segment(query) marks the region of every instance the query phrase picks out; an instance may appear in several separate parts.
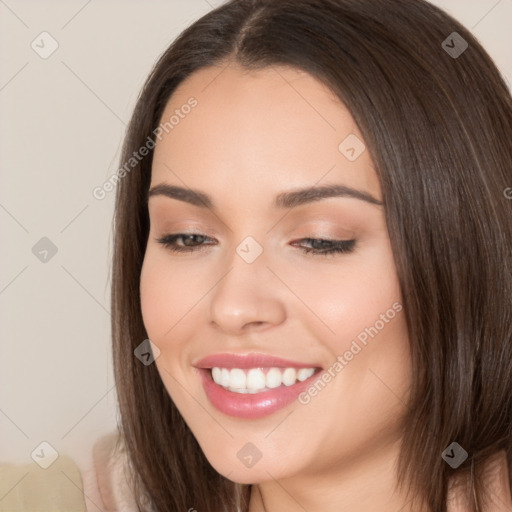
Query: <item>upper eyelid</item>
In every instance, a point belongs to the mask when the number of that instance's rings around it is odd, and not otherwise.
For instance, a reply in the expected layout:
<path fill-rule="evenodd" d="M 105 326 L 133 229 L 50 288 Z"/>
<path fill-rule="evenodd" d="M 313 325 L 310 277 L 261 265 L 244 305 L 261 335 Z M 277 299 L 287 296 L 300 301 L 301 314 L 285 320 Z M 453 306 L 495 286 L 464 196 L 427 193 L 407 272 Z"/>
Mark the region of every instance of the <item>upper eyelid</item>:
<path fill-rule="evenodd" d="M 308 219 L 304 222 L 293 223 L 293 227 L 289 231 L 300 231 L 308 233 L 314 233 L 314 238 L 339 239 L 346 239 L 355 235 L 356 228 L 360 229 L 350 221 L 350 228 L 345 226 L 333 224 L 333 220 L 326 217 L 312 220 Z M 180 221 L 178 227 L 164 226 L 159 227 L 157 222 L 153 230 L 165 235 L 172 234 L 183 234 L 209 236 L 209 237 L 222 236 L 225 234 L 223 229 L 219 230 L 207 224 L 195 225 L 187 225 L 187 221 Z M 338 235 L 321 234 L 323 230 L 328 231 L 340 232 Z M 305 237 L 313 237 L 312 235 L 306 234 Z M 317 227 L 314 223 L 320 223 Z M 229 228 L 227 229 L 232 232 Z M 184 226 L 179 225 L 184 224 Z"/>

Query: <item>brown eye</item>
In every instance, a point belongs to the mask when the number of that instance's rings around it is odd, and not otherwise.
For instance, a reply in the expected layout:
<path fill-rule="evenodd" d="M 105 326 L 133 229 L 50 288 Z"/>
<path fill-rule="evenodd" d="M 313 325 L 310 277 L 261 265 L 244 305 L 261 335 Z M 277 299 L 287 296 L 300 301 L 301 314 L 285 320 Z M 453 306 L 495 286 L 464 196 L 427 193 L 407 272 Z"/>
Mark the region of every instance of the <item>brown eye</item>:
<path fill-rule="evenodd" d="M 190 252 L 195 251 L 197 247 L 202 248 L 202 243 L 209 238 L 204 235 L 198 234 L 178 233 L 176 234 L 172 234 L 166 235 L 158 239 L 157 238 L 157 242 L 174 252 Z M 183 245 L 177 245 L 176 241 L 180 239 L 183 241 Z"/>

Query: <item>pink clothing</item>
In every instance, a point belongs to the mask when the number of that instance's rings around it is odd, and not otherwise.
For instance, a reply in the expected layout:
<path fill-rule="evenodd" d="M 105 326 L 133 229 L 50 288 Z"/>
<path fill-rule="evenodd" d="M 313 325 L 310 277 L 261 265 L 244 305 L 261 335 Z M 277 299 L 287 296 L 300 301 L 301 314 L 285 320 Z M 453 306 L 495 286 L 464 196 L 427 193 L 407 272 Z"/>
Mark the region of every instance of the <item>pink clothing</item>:
<path fill-rule="evenodd" d="M 93 447 L 93 455 L 94 467 L 82 472 L 84 496 L 88 512 L 138 512 L 130 486 L 124 472 L 127 466 L 125 451 L 114 453 L 114 445 L 117 435 L 117 431 L 99 439 Z"/>
<path fill-rule="evenodd" d="M 101 437 L 93 446 L 93 466 L 88 468 L 80 468 L 72 458 L 65 454 L 59 455 L 46 469 L 34 461 L 29 464 L 17 465 L 10 463 L 0 463 L 0 512 L 70 512 L 138 512 L 132 491 L 125 474 L 127 466 L 127 457 L 124 451 L 114 453 L 114 445 L 117 435 L 117 431 Z"/>

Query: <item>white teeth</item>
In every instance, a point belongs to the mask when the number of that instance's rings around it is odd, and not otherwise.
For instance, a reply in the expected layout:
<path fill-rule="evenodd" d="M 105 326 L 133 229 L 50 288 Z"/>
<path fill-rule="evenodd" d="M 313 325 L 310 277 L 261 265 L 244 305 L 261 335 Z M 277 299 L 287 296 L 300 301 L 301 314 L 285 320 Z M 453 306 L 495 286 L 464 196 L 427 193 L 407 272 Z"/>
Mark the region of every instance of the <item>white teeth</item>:
<path fill-rule="evenodd" d="M 312 368 L 302 368 L 298 370 L 297 374 L 297 378 L 299 381 L 303 381 L 310 377 L 314 374 L 314 369 Z"/>
<path fill-rule="evenodd" d="M 238 388 L 228 387 L 228 388 L 230 391 L 244 394 L 248 393 L 248 390 L 243 388 Z"/>
<path fill-rule="evenodd" d="M 230 383 L 230 371 L 224 368 L 221 371 L 221 375 L 220 382 L 217 382 L 223 386 L 228 387 Z"/>
<path fill-rule="evenodd" d="M 246 387 L 250 390 L 261 390 L 265 388 L 266 382 L 266 378 L 263 372 L 259 369 L 250 369 L 247 375 Z"/>
<path fill-rule="evenodd" d="M 231 369 L 229 374 L 230 378 L 229 387 L 240 389 L 242 388 L 246 388 L 246 375 L 244 371 L 240 369 L 235 368 Z"/>
<path fill-rule="evenodd" d="M 294 384 L 295 384 L 296 380 L 297 374 L 296 370 L 293 368 L 288 368 L 283 372 L 283 376 L 282 378 L 283 382 L 286 386 L 290 386 Z"/>
<path fill-rule="evenodd" d="M 303 368 L 299 369 L 291 368 L 279 368 L 275 367 L 269 368 L 266 375 L 262 368 L 254 368 L 246 370 L 235 368 L 230 369 L 214 367 L 211 370 L 212 378 L 214 382 L 233 392 L 254 394 L 260 392 L 279 387 L 280 385 L 289 386 L 294 385 L 297 381 L 301 382 L 312 376 L 315 372 L 315 368 Z"/>
<path fill-rule="evenodd" d="M 213 380 L 217 383 L 221 383 L 221 378 L 222 372 L 220 368 L 216 367 L 212 368 L 212 376 Z"/>
<path fill-rule="evenodd" d="M 282 382 L 282 375 L 281 371 L 277 368 L 271 368 L 268 372 L 266 376 L 266 386 L 269 388 L 275 388 L 281 386 Z"/>

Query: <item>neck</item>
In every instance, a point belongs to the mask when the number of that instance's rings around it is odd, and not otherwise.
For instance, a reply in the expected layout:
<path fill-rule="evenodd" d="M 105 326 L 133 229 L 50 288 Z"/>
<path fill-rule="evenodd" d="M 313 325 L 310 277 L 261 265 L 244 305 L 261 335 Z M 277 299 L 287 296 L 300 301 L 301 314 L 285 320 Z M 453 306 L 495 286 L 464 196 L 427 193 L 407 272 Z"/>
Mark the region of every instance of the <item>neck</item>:
<path fill-rule="evenodd" d="M 379 452 L 374 451 L 365 457 L 347 462 L 341 467 L 330 467 L 328 471 L 322 472 L 315 468 L 292 477 L 268 480 L 252 486 L 248 512 L 294 512 L 306 510 L 310 512 L 365 512 L 372 510 L 383 512 L 431 512 L 428 508 L 413 500 L 411 496 L 407 497 L 396 489 L 395 466 L 399 448 L 399 443 L 394 443 Z"/>
<path fill-rule="evenodd" d="M 388 499 L 392 492 L 388 490 L 387 498 L 382 496 L 383 478 L 371 479 L 377 475 L 364 474 L 365 486 L 357 492 L 356 486 L 350 487 L 340 478 L 332 488 L 320 485 L 324 477 L 311 479 L 309 485 L 304 478 L 299 485 L 294 485 L 291 479 L 280 481 L 274 480 L 251 486 L 249 512 L 294 512 L 305 509 L 309 512 L 328 512 L 332 511 L 341 512 L 349 511 L 354 512 L 372 510 L 397 512 L 431 512 L 425 505 L 420 511 L 417 504 L 399 501 L 404 497 L 395 496 L 393 503 Z M 483 487 L 489 491 L 491 502 L 485 512 L 512 511 L 512 499 L 506 454 L 503 450 L 498 452 L 486 462 Z M 470 509 L 468 500 L 472 495 L 468 477 L 455 476 L 448 483 L 447 512 L 465 512 Z M 297 488 L 303 491 L 297 493 Z M 387 474 L 394 474 L 391 470 Z"/>

